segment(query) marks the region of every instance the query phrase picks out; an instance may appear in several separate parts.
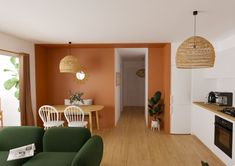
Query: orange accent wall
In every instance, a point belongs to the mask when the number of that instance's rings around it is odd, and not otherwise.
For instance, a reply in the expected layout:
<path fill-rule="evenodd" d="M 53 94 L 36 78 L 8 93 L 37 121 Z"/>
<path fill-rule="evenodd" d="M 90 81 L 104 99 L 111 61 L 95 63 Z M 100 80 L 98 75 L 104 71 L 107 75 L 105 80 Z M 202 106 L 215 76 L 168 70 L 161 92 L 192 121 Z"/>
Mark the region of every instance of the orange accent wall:
<path fill-rule="evenodd" d="M 36 77 L 36 100 L 37 110 L 38 110 L 40 106 L 46 103 L 47 103 L 47 97 L 46 93 L 47 87 L 46 76 L 45 76 L 47 72 L 47 60 L 46 48 L 39 46 L 36 45 L 35 48 L 35 71 Z M 42 126 L 42 123 L 38 115 L 37 118 L 37 125 Z"/>
<path fill-rule="evenodd" d="M 149 48 L 148 51 L 148 98 L 152 97 L 156 91 L 157 90 L 163 92 L 163 77 L 164 73 L 163 72 L 164 64 L 163 59 L 164 61 L 164 53 L 162 48 Z"/>
<path fill-rule="evenodd" d="M 171 77 L 171 45 L 169 44 L 165 44 L 167 45 L 163 48 L 164 54 L 164 69 L 163 67 L 164 73 L 164 80 L 163 78 L 164 84 L 164 100 L 165 104 L 164 121 L 164 128 L 166 133 L 170 133 L 170 97 L 171 91 L 170 93 Z"/>
<path fill-rule="evenodd" d="M 37 109 L 44 104 L 64 104 L 64 99 L 69 97 L 69 91 L 80 91 L 84 92 L 84 98 L 93 98 L 95 104 L 100 104 L 105 106 L 104 110 L 100 112 L 99 116 L 100 120 L 100 128 L 110 128 L 114 127 L 114 118 L 115 114 L 114 107 L 114 82 L 115 78 L 114 71 L 114 49 L 116 45 L 105 46 L 101 44 L 93 48 L 92 45 L 86 45 L 84 48 L 83 45 L 72 45 L 72 55 L 77 56 L 88 72 L 88 79 L 84 84 L 76 82 L 75 75 L 62 73 L 59 72 L 59 62 L 64 56 L 68 54 L 68 45 L 39 45 L 35 44 L 36 90 Z M 170 129 L 170 44 L 164 43 L 166 44 L 144 45 L 137 45 L 139 47 L 148 47 L 148 99 L 159 89 L 162 93 L 162 98 L 164 99 L 165 107 L 165 111 L 163 116 L 164 128 L 165 133 L 169 133 Z M 136 47 L 136 45 L 129 45 L 122 44 L 121 47 Z M 42 126 L 42 122 L 38 116 L 37 119 L 38 125 Z"/>
<path fill-rule="evenodd" d="M 83 83 L 78 83 L 75 77 L 75 74 L 63 73 L 59 73 L 59 62 L 64 56 L 68 54 L 68 48 L 45 48 L 36 45 L 36 77 L 37 83 L 36 87 L 37 95 L 37 109 L 42 105 L 47 104 L 55 105 L 64 103 L 64 99 L 69 97 L 69 91 L 73 92 L 78 91 L 84 92 L 84 98 L 91 98 L 94 100 L 94 104 L 104 105 L 104 110 L 100 111 L 99 115 L 101 128 L 107 128 L 114 127 L 114 48 L 72 48 L 72 55 L 77 56 L 81 64 L 87 69 L 88 75 L 88 80 Z M 38 117 L 39 124 L 42 124 L 39 118 Z"/>
<path fill-rule="evenodd" d="M 169 134 L 170 128 L 170 100 L 170 44 L 166 44 L 163 48 L 148 48 L 148 98 L 152 97 L 156 91 L 161 91 L 165 106 L 164 113 L 162 116 L 163 121 L 162 124 L 165 132 Z M 150 118 L 149 123 L 151 120 Z"/>

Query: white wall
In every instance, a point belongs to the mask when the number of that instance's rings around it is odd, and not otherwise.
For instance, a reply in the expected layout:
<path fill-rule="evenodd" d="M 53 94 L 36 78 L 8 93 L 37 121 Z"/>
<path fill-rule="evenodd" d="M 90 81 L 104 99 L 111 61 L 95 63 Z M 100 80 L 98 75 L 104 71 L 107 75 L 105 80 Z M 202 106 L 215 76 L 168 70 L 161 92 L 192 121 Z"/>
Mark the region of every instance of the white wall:
<path fill-rule="evenodd" d="M 148 114 L 149 116 L 148 109 L 148 49 L 146 49 L 145 58 L 145 118 L 146 126 L 148 126 L 148 116 L 149 118 Z"/>
<path fill-rule="evenodd" d="M 121 89 L 120 85 L 116 85 L 116 74 L 117 72 L 121 74 L 121 58 L 117 50 L 115 48 L 115 71 L 114 69 L 115 73 L 115 86 L 114 84 L 115 88 L 115 126 L 116 126 L 118 121 L 120 117 L 121 111 Z M 120 74 L 120 78 L 121 80 L 121 76 Z M 121 85 L 121 82 L 120 83 Z"/>
<path fill-rule="evenodd" d="M 235 58 L 235 35 L 229 38 L 222 41 L 214 42 L 213 44 L 215 48 L 216 55 L 214 68 L 204 69 L 177 69 L 175 64 L 176 52 L 178 47 L 180 43 L 172 43 L 172 47 L 171 52 L 172 53 L 171 60 L 171 108 L 171 133 L 182 133 L 190 132 L 190 117 L 189 115 L 193 101 L 207 101 L 206 97 L 210 91 L 226 91 L 231 92 L 235 95 L 235 64 L 234 66 Z M 235 106 L 235 97 L 233 99 L 233 106 Z M 184 119 L 184 121 L 181 120 Z"/>
<path fill-rule="evenodd" d="M 127 60 L 123 61 L 123 73 L 124 83 L 123 84 L 124 88 L 124 106 L 144 106 L 145 104 L 145 78 L 139 77 L 136 74 L 136 72 L 140 69 L 145 68 L 145 63 L 144 59 L 142 60 Z"/>
<path fill-rule="evenodd" d="M 219 47 L 217 52 L 216 53 L 217 56 L 216 57 L 217 70 L 216 74 L 212 74 L 216 79 L 216 90 L 219 91 L 229 92 L 233 92 L 233 106 L 235 106 L 235 64 L 234 66 L 235 58 L 235 36 L 233 36 L 229 38 L 222 41 L 218 42 Z M 207 74 L 207 76 L 210 76 L 208 73 Z"/>
<path fill-rule="evenodd" d="M 208 92 L 212 91 L 231 92 L 235 95 L 235 64 L 234 66 L 235 58 L 235 36 L 233 36 L 229 38 L 222 41 L 219 41 L 214 44 L 216 53 L 215 64 L 214 68 L 206 69 L 200 69 L 200 71 L 198 71 L 194 70 L 193 72 L 192 79 L 196 82 L 194 86 L 192 86 L 193 93 L 193 97 L 192 100 L 195 101 L 202 101 L 208 93 Z M 235 106 L 235 96 L 234 95 L 233 101 L 233 106 Z"/>
<path fill-rule="evenodd" d="M 23 52 L 31 54 L 30 55 L 30 68 L 31 86 L 32 100 L 32 104 L 34 112 L 35 114 L 36 108 L 36 96 L 35 79 L 35 58 L 34 43 L 32 42 L 27 41 L 20 39 L 17 38 L 12 36 L 1 33 L 0 34 L 0 48 L 3 49 L 19 52 Z"/>
<path fill-rule="evenodd" d="M 198 101 L 202 101 L 207 102 L 208 99 L 207 98 L 209 92 L 214 91 L 215 91 L 217 87 L 216 88 L 217 83 L 215 78 L 206 78 L 204 77 L 205 71 L 207 69 L 193 69 L 192 72 L 192 79 L 191 90 L 192 88 L 191 95 L 192 93 L 191 99 L 192 101 L 190 102 Z"/>
<path fill-rule="evenodd" d="M 8 56 L 0 55 L 0 92 L 1 106 L 0 110 L 4 111 L 3 112 L 3 126 L 19 126 L 20 124 L 20 114 L 18 110 L 19 106 L 19 102 L 15 97 L 14 95 L 15 91 L 15 87 L 9 90 L 6 90 L 3 85 L 5 81 L 11 78 L 12 78 L 11 74 L 10 72 L 6 72 L 2 71 L 5 69 L 9 69 L 13 71 L 16 71 L 13 65 L 11 64 L 10 59 L 12 57 Z"/>

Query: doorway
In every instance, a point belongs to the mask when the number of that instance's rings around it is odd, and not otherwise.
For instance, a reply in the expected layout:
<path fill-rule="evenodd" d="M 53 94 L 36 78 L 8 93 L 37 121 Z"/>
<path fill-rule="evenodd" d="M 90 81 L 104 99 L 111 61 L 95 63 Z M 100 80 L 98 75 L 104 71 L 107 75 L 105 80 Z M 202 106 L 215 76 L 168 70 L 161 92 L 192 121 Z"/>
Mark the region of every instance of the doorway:
<path fill-rule="evenodd" d="M 20 121 L 19 100 L 19 58 L 15 56 L 1 55 L 0 53 L 0 104 L 0 112 L 1 110 L 3 126 L 20 126 Z"/>
<path fill-rule="evenodd" d="M 147 124 L 147 94 L 146 74 L 147 54 L 148 48 L 117 48 L 115 51 L 115 69 L 116 75 L 115 98 L 115 126 L 119 119 L 122 114 L 122 111 L 126 110 L 139 111 L 143 111 L 143 120 L 144 118 Z"/>

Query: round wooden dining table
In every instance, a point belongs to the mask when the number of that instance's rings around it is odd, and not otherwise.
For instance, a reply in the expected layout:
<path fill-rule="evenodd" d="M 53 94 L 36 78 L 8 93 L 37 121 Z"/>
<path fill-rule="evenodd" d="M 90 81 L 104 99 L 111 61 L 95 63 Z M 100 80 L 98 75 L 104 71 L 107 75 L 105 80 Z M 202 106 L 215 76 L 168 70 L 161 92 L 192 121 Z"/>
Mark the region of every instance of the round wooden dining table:
<path fill-rule="evenodd" d="M 105 107 L 101 105 L 80 105 L 82 106 L 78 106 L 84 111 L 84 115 L 88 115 L 89 117 L 89 125 L 91 133 L 93 132 L 92 125 L 92 112 L 95 112 L 96 120 L 97 130 L 101 129 L 99 127 L 99 117 L 98 112 L 102 110 Z M 60 114 L 63 114 L 66 107 L 68 107 L 68 105 L 53 105 L 53 107 L 55 107 Z"/>

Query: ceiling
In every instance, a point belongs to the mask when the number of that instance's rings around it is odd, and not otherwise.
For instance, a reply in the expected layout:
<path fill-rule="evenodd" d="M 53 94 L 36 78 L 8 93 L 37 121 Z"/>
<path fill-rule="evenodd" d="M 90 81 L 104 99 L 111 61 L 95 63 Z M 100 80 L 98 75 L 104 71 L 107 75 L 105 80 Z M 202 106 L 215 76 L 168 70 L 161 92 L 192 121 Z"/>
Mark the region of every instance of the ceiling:
<path fill-rule="evenodd" d="M 192 11 L 196 9 L 200 11 L 197 19 L 198 35 L 202 35 L 210 40 L 219 40 L 235 33 L 235 12 L 234 8 L 235 4 L 235 0 L 227 0 L 226 2 L 221 0 L 143 0 L 54 0 L 0 0 L 0 32 L 5 33 L 38 43 L 68 43 L 68 41 L 75 43 L 133 43 L 174 42 L 181 41 L 193 34 L 193 20 Z"/>

